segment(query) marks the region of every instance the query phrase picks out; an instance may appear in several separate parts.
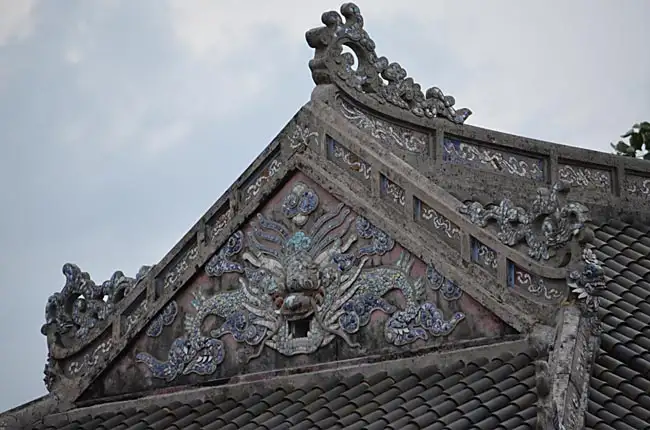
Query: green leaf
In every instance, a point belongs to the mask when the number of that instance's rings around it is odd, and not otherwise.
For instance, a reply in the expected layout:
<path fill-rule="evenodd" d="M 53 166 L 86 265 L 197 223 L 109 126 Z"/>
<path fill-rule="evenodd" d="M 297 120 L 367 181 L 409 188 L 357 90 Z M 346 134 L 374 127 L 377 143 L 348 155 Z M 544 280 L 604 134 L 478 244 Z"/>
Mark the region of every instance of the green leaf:
<path fill-rule="evenodd" d="M 644 140 L 641 134 L 639 133 L 635 133 L 630 136 L 630 146 L 631 146 L 636 150 L 641 150 L 643 146 Z"/>
<path fill-rule="evenodd" d="M 630 130 L 625 133 L 620 137 L 625 138 L 629 137 L 636 132 L 634 129 L 630 129 Z"/>
<path fill-rule="evenodd" d="M 623 141 L 619 141 L 616 145 L 615 147 L 612 143 L 612 145 L 616 151 L 623 153 L 627 152 L 630 147 L 630 146 Z"/>
<path fill-rule="evenodd" d="M 645 132 L 650 132 L 650 122 L 644 121 L 639 124 L 639 127 L 640 131 Z"/>

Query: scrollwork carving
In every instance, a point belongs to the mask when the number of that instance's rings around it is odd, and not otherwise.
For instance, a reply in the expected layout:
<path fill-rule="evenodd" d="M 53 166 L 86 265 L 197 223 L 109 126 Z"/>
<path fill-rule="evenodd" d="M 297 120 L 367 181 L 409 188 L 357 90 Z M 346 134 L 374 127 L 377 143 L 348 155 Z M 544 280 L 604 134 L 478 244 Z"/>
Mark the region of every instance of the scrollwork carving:
<path fill-rule="evenodd" d="M 386 57 L 378 57 L 375 51 L 375 44 L 363 27 L 364 21 L 359 9 L 354 3 L 346 3 L 341 6 L 341 14 L 334 11 L 325 12 L 321 19 L 325 26 L 307 31 L 306 38 L 309 46 L 315 49 L 315 55 L 309 64 L 314 82 L 318 85 L 322 84 L 339 83 L 353 90 L 370 97 L 379 103 L 392 105 L 407 111 L 418 117 L 440 117 L 461 125 L 472 113 L 468 108 L 454 109 L 455 100 L 452 96 L 446 95 L 437 87 L 433 87 L 423 93 L 419 84 L 415 83 L 413 79 L 407 76 L 407 71 L 397 63 L 390 63 Z M 355 61 L 352 53 L 342 52 L 345 45 L 354 51 L 358 60 L 357 69 L 353 68 Z"/>
<path fill-rule="evenodd" d="M 528 255 L 537 260 L 549 260 L 556 250 L 563 247 L 584 231 L 585 225 L 590 219 L 589 211 L 587 207 L 581 203 L 564 201 L 564 197 L 569 190 L 569 185 L 560 181 L 553 186 L 551 190 L 544 188 L 538 188 L 534 201 L 528 210 L 514 204 L 510 199 L 504 199 L 498 204 L 491 204 L 484 206 L 478 202 L 468 202 L 459 208 L 460 212 L 469 216 L 471 222 L 485 228 L 491 221 L 495 221 L 498 229 L 497 236 L 501 242 L 512 247 L 523 242 L 528 246 Z"/>

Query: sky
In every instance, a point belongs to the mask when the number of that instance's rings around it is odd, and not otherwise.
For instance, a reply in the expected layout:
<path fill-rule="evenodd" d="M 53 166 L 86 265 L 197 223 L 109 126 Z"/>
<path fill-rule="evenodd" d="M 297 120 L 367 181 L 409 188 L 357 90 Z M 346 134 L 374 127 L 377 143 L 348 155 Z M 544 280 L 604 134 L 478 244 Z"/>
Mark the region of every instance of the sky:
<path fill-rule="evenodd" d="M 338 10 L 342 1 L 110 0 L 0 0 L 0 291 L 0 339 L 3 343 L 0 372 L 0 391 L 0 412 L 47 393 L 41 378 L 48 347 L 40 332 L 47 297 L 64 286 L 63 263 L 75 262 L 99 284 L 117 269 L 133 277 L 140 266 L 157 263 L 254 159 L 309 98 L 314 85 L 307 65 L 314 52 L 305 43 L 304 32 L 319 25 L 322 11 Z M 378 54 L 400 63 L 424 89 L 435 85 L 456 98 L 457 107 L 470 107 L 474 113 L 466 123 L 545 140 L 603 151 L 635 122 L 650 120 L 650 57 L 648 53 L 650 1 L 571 0 L 519 1 L 498 0 L 430 1 L 358 0 L 367 30 L 376 43 Z"/>

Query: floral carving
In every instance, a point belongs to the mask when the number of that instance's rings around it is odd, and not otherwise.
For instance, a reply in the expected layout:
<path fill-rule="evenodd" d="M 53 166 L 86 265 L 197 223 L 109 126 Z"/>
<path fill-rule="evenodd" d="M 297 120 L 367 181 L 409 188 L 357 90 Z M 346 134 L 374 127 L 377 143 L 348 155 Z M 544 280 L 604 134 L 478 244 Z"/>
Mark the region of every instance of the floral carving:
<path fill-rule="evenodd" d="M 564 202 L 562 198 L 569 190 L 569 185 L 563 182 L 557 182 L 550 191 L 546 188 L 539 188 L 535 198 L 529 210 L 517 206 L 509 199 L 504 199 L 498 204 L 491 204 L 484 206 L 478 202 L 469 202 L 459 208 L 460 212 L 469 216 L 472 222 L 482 227 L 486 227 L 490 221 L 495 221 L 498 228 L 497 236 L 505 245 L 514 246 L 524 241 L 528 247 L 528 255 L 537 260 L 548 260 L 553 254 L 555 250 L 564 246 L 583 231 L 586 222 L 590 220 L 588 208 L 582 204 L 575 202 Z"/>
<path fill-rule="evenodd" d="M 117 304 L 132 291 L 138 280 L 145 276 L 149 268 L 144 266 L 135 278 L 126 277 L 121 271 L 116 271 L 110 279 L 98 285 L 91 279 L 89 274 L 81 271 L 79 267 L 70 263 L 63 265 L 62 271 L 66 279 L 66 283 L 61 291 L 53 294 L 48 299 L 45 311 L 46 322 L 42 327 L 41 331 L 52 342 L 61 340 L 61 336 L 69 336 L 83 341 L 91 329 L 97 326 L 99 322 L 107 320 L 113 313 Z"/>
<path fill-rule="evenodd" d="M 425 300 L 424 278 L 413 279 L 410 274 L 414 260 L 405 250 L 392 265 L 366 267 L 370 257 L 384 255 L 395 247 L 394 239 L 362 217 L 352 215 L 350 209 L 341 204 L 332 210 L 317 212 L 320 199 L 316 193 L 302 182 L 296 182 L 284 199 L 279 212 L 284 218 L 281 222 L 259 213 L 248 234 L 235 234 L 219 252 L 230 267 L 238 279 L 239 288 L 220 292 L 210 296 L 201 291 L 196 292 L 192 305 L 193 309 L 184 316 L 184 334 L 173 342 L 166 360 L 160 360 L 145 352 L 138 353 L 136 359 L 147 366 L 154 377 L 170 380 L 191 373 L 206 375 L 214 373 L 227 354 L 221 336 L 229 334 L 238 342 L 253 348 L 247 360 L 260 356 L 266 347 L 287 356 L 311 353 L 339 338 L 352 348 L 361 347 L 349 337 L 369 323 L 371 314 L 376 311 L 388 315 L 384 330 L 385 339 L 397 347 L 421 339 L 449 334 L 466 315 L 458 311 L 447 321 L 439 308 Z M 400 291 L 406 304 L 400 309 L 384 297 L 394 290 Z M 216 316 L 223 322 L 207 332 L 202 324 L 210 316 Z M 215 270 L 213 276 L 222 276 L 228 270 Z"/>
<path fill-rule="evenodd" d="M 460 125 L 473 113 L 467 108 L 455 110 L 455 98 L 444 94 L 439 88 L 433 87 L 423 93 L 419 84 L 414 81 L 398 63 L 389 63 L 387 58 L 377 56 L 374 42 L 363 28 L 364 24 L 359 8 L 354 3 L 345 3 L 341 8 L 341 14 L 334 11 L 327 12 L 322 15 L 322 21 L 325 26 L 308 31 L 306 36 L 309 46 L 315 49 L 315 56 L 309 63 L 313 79 L 317 85 L 335 83 L 340 83 L 355 91 L 370 97 L 379 103 L 392 105 L 410 112 L 417 117 L 442 117 Z M 355 52 L 358 62 L 354 70 L 355 59 L 351 53 L 342 51 L 345 45 Z"/>

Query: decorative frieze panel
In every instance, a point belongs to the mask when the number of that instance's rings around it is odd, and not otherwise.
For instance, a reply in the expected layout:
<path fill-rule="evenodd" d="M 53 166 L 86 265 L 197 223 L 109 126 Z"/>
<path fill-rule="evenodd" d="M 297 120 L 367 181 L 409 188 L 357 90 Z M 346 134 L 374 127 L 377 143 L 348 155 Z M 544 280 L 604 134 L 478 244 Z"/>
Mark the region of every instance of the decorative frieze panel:
<path fill-rule="evenodd" d="M 443 148 L 443 163 L 459 165 L 505 174 L 538 181 L 544 181 L 546 177 L 545 168 L 545 160 L 541 158 L 536 158 L 483 147 L 476 144 L 467 142 L 457 138 L 446 136 L 442 142 Z"/>
<path fill-rule="evenodd" d="M 479 202 L 468 202 L 459 208 L 460 212 L 467 215 L 472 222 L 482 227 L 487 227 L 490 223 L 494 222 L 498 239 L 508 246 L 526 245 L 529 256 L 537 260 L 550 260 L 561 247 L 566 253 L 560 256 L 559 266 L 566 255 L 570 255 L 569 242 L 582 233 L 590 217 L 588 208 L 581 203 L 565 201 L 565 197 L 569 190 L 569 185 L 561 181 L 553 186 L 551 190 L 544 188 L 539 188 L 529 210 L 516 205 L 509 199 L 504 199 L 498 204 L 489 204 L 485 206 Z"/>
<path fill-rule="evenodd" d="M 290 148 L 294 150 L 303 147 L 318 147 L 319 143 L 319 133 L 315 130 L 314 130 L 310 124 L 296 121 L 288 131 L 286 137 L 289 143 Z"/>
<path fill-rule="evenodd" d="M 609 170 L 566 164 L 561 163 L 558 170 L 558 179 L 563 181 L 575 187 L 597 189 L 602 191 L 611 192 L 613 188 L 612 183 L 612 172 Z"/>
<path fill-rule="evenodd" d="M 646 176 L 635 175 L 627 172 L 625 179 L 625 189 L 627 193 L 635 197 L 646 198 L 650 199 L 650 177 Z"/>
<path fill-rule="evenodd" d="M 206 226 L 206 233 L 207 239 L 209 243 L 213 243 L 219 235 L 226 227 L 233 217 L 234 213 L 231 207 L 229 202 L 226 202 L 223 207 L 218 210 L 211 220 L 209 220 Z"/>
<path fill-rule="evenodd" d="M 180 287 L 180 281 L 187 270 L 194 265 L 199 255 L 197 244 L 194 242 L 187 246 L 184 251 L 180 252 L 178 256 L 159 274 L 158 279 L 162 279 L 162 290 L 165 291 L 172 288 L 176 288 Z"/>
<path fill-rule="evenodd" d="M 415 220 L 429 230 L 456 249 L 460 249 L 461 232 L 458 226 L 426 204 L 416 197 L 414 197 L 414 214 Z"/>
<path fill-rule="evenodd" d="M 405 207 L 406 201 L 405 190 L 382 174 L 380 177 L 380 193 L 382 197 L 398 205 L 398 206 Z"/>
<path fill-rule="evenodd" d="M 322 21 L 325 26 L 308 31 L 306 35 L 308 45 L 316 50 L 314 57 L 309 64 L 316 85 L 337 83 L 353 92 L 369 98 L 377 104 L 388 105 L 401 109 L 417 117 L 440 117 L 461 125 L 472 113 L 468 108 L 454 109 L 455 100 L 452 96 L 446 95 L 437 87 L 431 87 L 424 94 L 419 86 L 398 63 L 390 63 L 386 57 L 378 57 L 375 51 L 375 43 L 364 29 L 364 20 L 358 7 L 353 3 L 346 3 L 341 6 L 341 15 L 334 11 L 327 12 L 322 15 Z M 342 51 L 344 46 L 351 48 L 356 54 L 359 63 L 355 67 L 355 58 L 351 53 Z"/>
<path fill-rule="evenodd" d="M 273 158 L 258 170 L 242 187 L 243 191 L 242 198 L 245 204 L 258 195 L 259 195 L 264 186 L 280 171 L 283 163 L 279 158 Z"/>
<path fill-rule="evenodd" d="M 371 185 L 371 174 L 372 170 L 371 165 L 362 160 L 359 156 L 354 153 L 329 136 L 327 136 L 326 139 L 327 151 L 327 155 L 330 160 L 345 170 L 349 172 L 358 179 L 369 188 Z"/>
<path fill-rule="evenodd" d="M 496 276 L 498 268 L 498 255 L 496 251 L 484 244 L 476 238 L 472 237 L 470 238 L 471 256 L 471 260 L 491 273 Z"/>
<path fill-rule="evenodd" d="M 144 316 L 147 312 L 149 308 L 149 304 L 146 298 L 147 291 L 142 291 L 138 297 L 134 300 L 120 317 L 120 336 L 123 336 L 132 331 L 137 324 Z"/>
<path fill-rule="evenodd" d="M 371 114 L 367 113 L 347 102 L 341 99 L 341 112 L 344 117 L 361 129 L 368 132 L 372 136 L 383 144 L 391 148 L 396 148 L 410 153 L 428 155 L 428 135 L 423 133 L 390 123 L 380 119 Z"/>
<path fill-rule="evenodd" d="M 507 265 L 507 282 L 508 286 L 527 296 L 542 302 L 551 302 L 556 303 L 567 293 L 556 287 L 557 281 L 543 279 L 543 278 L 531 273 L 520 267 L 512 261 L 508 260 Z"/>
<path fill-rule="evenodd" d="M 80 354 L 69 360 L 65 368 L 65 373 L 68 378 L 73 378 L 87 374 L 92 372 L 97 364 L 105 360 L 114 344 L 110 330 L 107 334 L 99 339 L 90 346 L 85 353 Z"/>
<path fill-rule="evenodd" d="M 177 301 L 173 300 L 167 304 L 154 318 L 150 323 L 146 331 L 147 336 L 152 337 L 157 337 L 161 335 L 163 331 L 164 327 L 171 325 L 174 321 L 178 313 L 178 306 Z"/>

